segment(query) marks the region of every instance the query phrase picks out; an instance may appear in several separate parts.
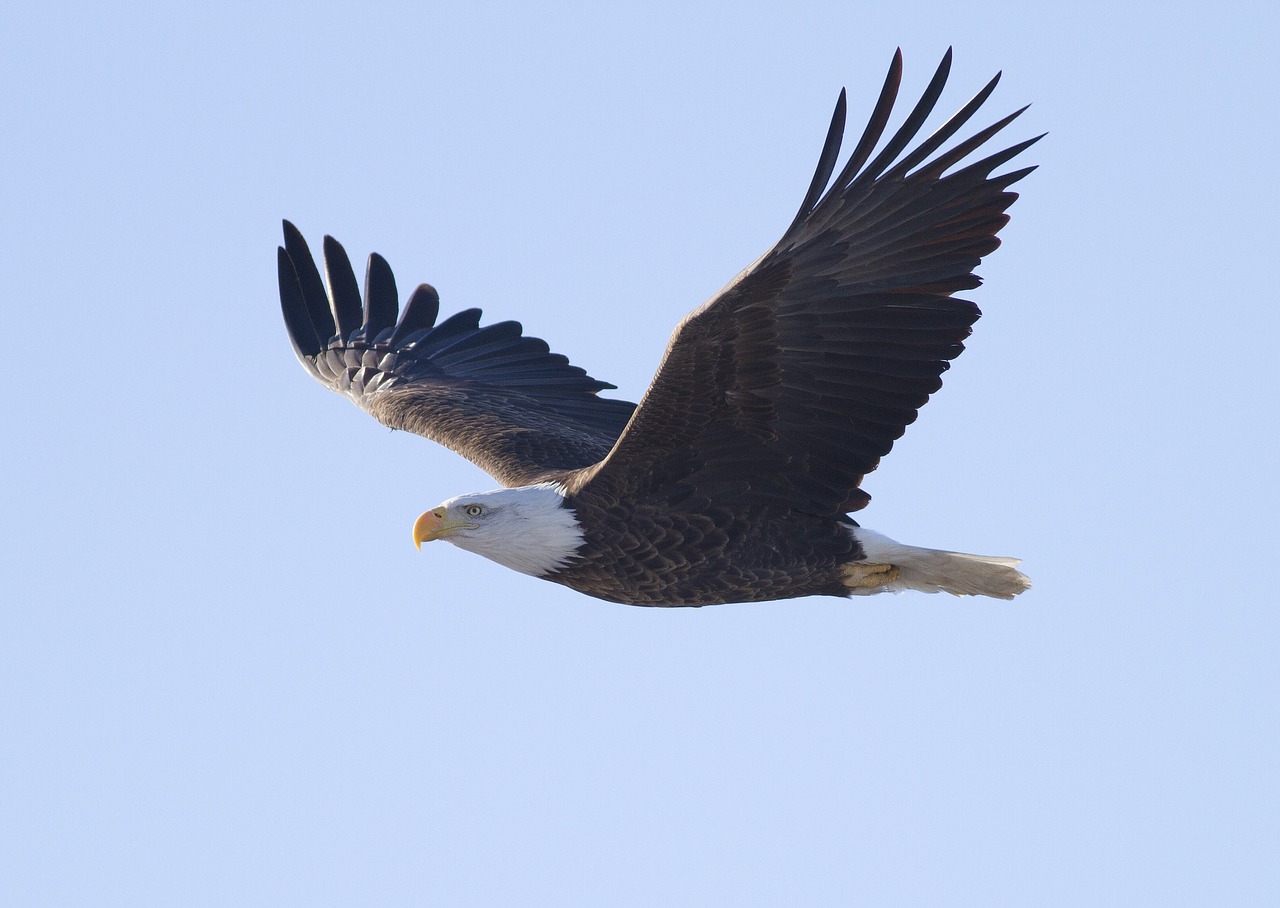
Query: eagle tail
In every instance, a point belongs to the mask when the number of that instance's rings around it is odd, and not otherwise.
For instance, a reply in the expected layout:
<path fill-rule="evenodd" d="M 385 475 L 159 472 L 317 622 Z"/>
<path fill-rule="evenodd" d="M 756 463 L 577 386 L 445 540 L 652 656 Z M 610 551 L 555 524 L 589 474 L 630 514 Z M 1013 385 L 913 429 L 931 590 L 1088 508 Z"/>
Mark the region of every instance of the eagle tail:
<path fill-rule="evenodd" d="M 957 596 L 980 595 L 1009 600 L 1031 587 L 1030 578 L 1016 569 L 1021 559 L 1005 557 L 976 555 L 931 549 L 901 544 L 881 534 L 857 526 L 850 529 L 864 554 L 864 559 L 845 565 L 845 580 L 850 596 L 884 591 L 915 590 L 928 593 L 947 592 Z"/>

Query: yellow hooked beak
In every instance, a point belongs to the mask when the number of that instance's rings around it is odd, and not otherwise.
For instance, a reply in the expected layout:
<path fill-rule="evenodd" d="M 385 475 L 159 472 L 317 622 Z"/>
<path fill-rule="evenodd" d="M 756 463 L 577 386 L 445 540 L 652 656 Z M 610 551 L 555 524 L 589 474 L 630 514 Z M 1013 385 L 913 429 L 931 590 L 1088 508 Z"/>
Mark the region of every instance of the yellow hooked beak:
<path fill-rule="evenodd" d="M 413 528 L 413 536 L 415 545 L 420 552 L 423 541 L 432 541 L 452 535 L 461 524 L 447 520 L 447 511 L 443 508 L 436 508 L 422 514 L 416 521 Z"/>

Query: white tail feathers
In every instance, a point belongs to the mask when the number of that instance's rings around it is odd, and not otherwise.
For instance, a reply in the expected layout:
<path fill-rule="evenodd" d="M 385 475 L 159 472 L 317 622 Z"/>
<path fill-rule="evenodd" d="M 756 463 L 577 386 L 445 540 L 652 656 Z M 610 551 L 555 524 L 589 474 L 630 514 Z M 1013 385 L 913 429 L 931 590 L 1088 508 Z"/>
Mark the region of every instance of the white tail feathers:
<path fill-rule="evenodd" d="M 1010 599 L 1031 587 L 1030 579 L 1015 568 L 1022 562 L 1015 558 L 966 554 L 904 545 L 873 531 L 856 526 L 851 532 L 866 554 L 865 562 L 854 564 L 891 565 L 897 569 L 897 577 L 872 587 L 859 577 L 859 581 L 850 583 L 850 595 L 910 589 L 929 593 L 946 592 L 956 595 L 981 595 L 1004 599 Z"/>

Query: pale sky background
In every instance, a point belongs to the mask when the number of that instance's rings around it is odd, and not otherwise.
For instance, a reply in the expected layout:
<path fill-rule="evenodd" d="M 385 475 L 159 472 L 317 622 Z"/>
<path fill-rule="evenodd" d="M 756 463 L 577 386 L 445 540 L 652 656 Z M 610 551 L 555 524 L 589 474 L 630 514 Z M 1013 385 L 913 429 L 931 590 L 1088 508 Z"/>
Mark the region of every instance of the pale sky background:
<path fill-rule="evenodd" d="M 252 5 L 199 8 L 34 4 L 8 10 L 0 38 L 5 133 L 0 238 L 7 373 L 0 569 L 0 903 L 15 906 L 667 905 L 1266 906 L 1280 904 L 1280 640 L 1276 467 L 1278 24 L 1272 4 L 844 3 L 786 5 Z M 660 611 L 600 603 L 441 544 L 414 551 L 409 527 L 425 507 L 493 482 L 450 452 L 380 425 L 310 379 L 292 356 L 277 305 L 275 251 L 286 216 L 313 242 L 332 232 L 360 264 L 371 249 L 387 256 L 403 290 L 430 280 L 448 312 L 481 305 L 488 320 L 512 318 L 633 400 L 647 385 L 674 324 L 780 236 L 803 196 L 840 86 L 859 130 L 897 45 L 907 60 L 902 100 L 913 102 L 948 44 L 957 51 L 945 114 L 1004 69 L 984 122 L 1033 101 L 1009 141 L 1049 129 L 975 300 L 987 313 L 941 391 L 866 487 L 875 497 L 862 522 L 910 543 L 1023 557 L 1036 589 L 1012 603 L 911 594 Z"/>

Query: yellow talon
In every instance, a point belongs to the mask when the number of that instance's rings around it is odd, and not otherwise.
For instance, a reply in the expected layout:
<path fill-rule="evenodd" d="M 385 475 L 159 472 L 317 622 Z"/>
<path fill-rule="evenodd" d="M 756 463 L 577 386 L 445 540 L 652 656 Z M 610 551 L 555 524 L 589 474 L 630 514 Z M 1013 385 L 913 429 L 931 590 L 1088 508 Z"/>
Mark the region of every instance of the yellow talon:
<path fill-rule="evenodd" d="M 842 579 L 846 587 L 853 589 L 872 589 L 881 587 L 896 581 L 899 577 L 901 572 L 897 566 L 890 564 L 876 564 L 859 562 L 844 565 L 842 569 Z"/>

